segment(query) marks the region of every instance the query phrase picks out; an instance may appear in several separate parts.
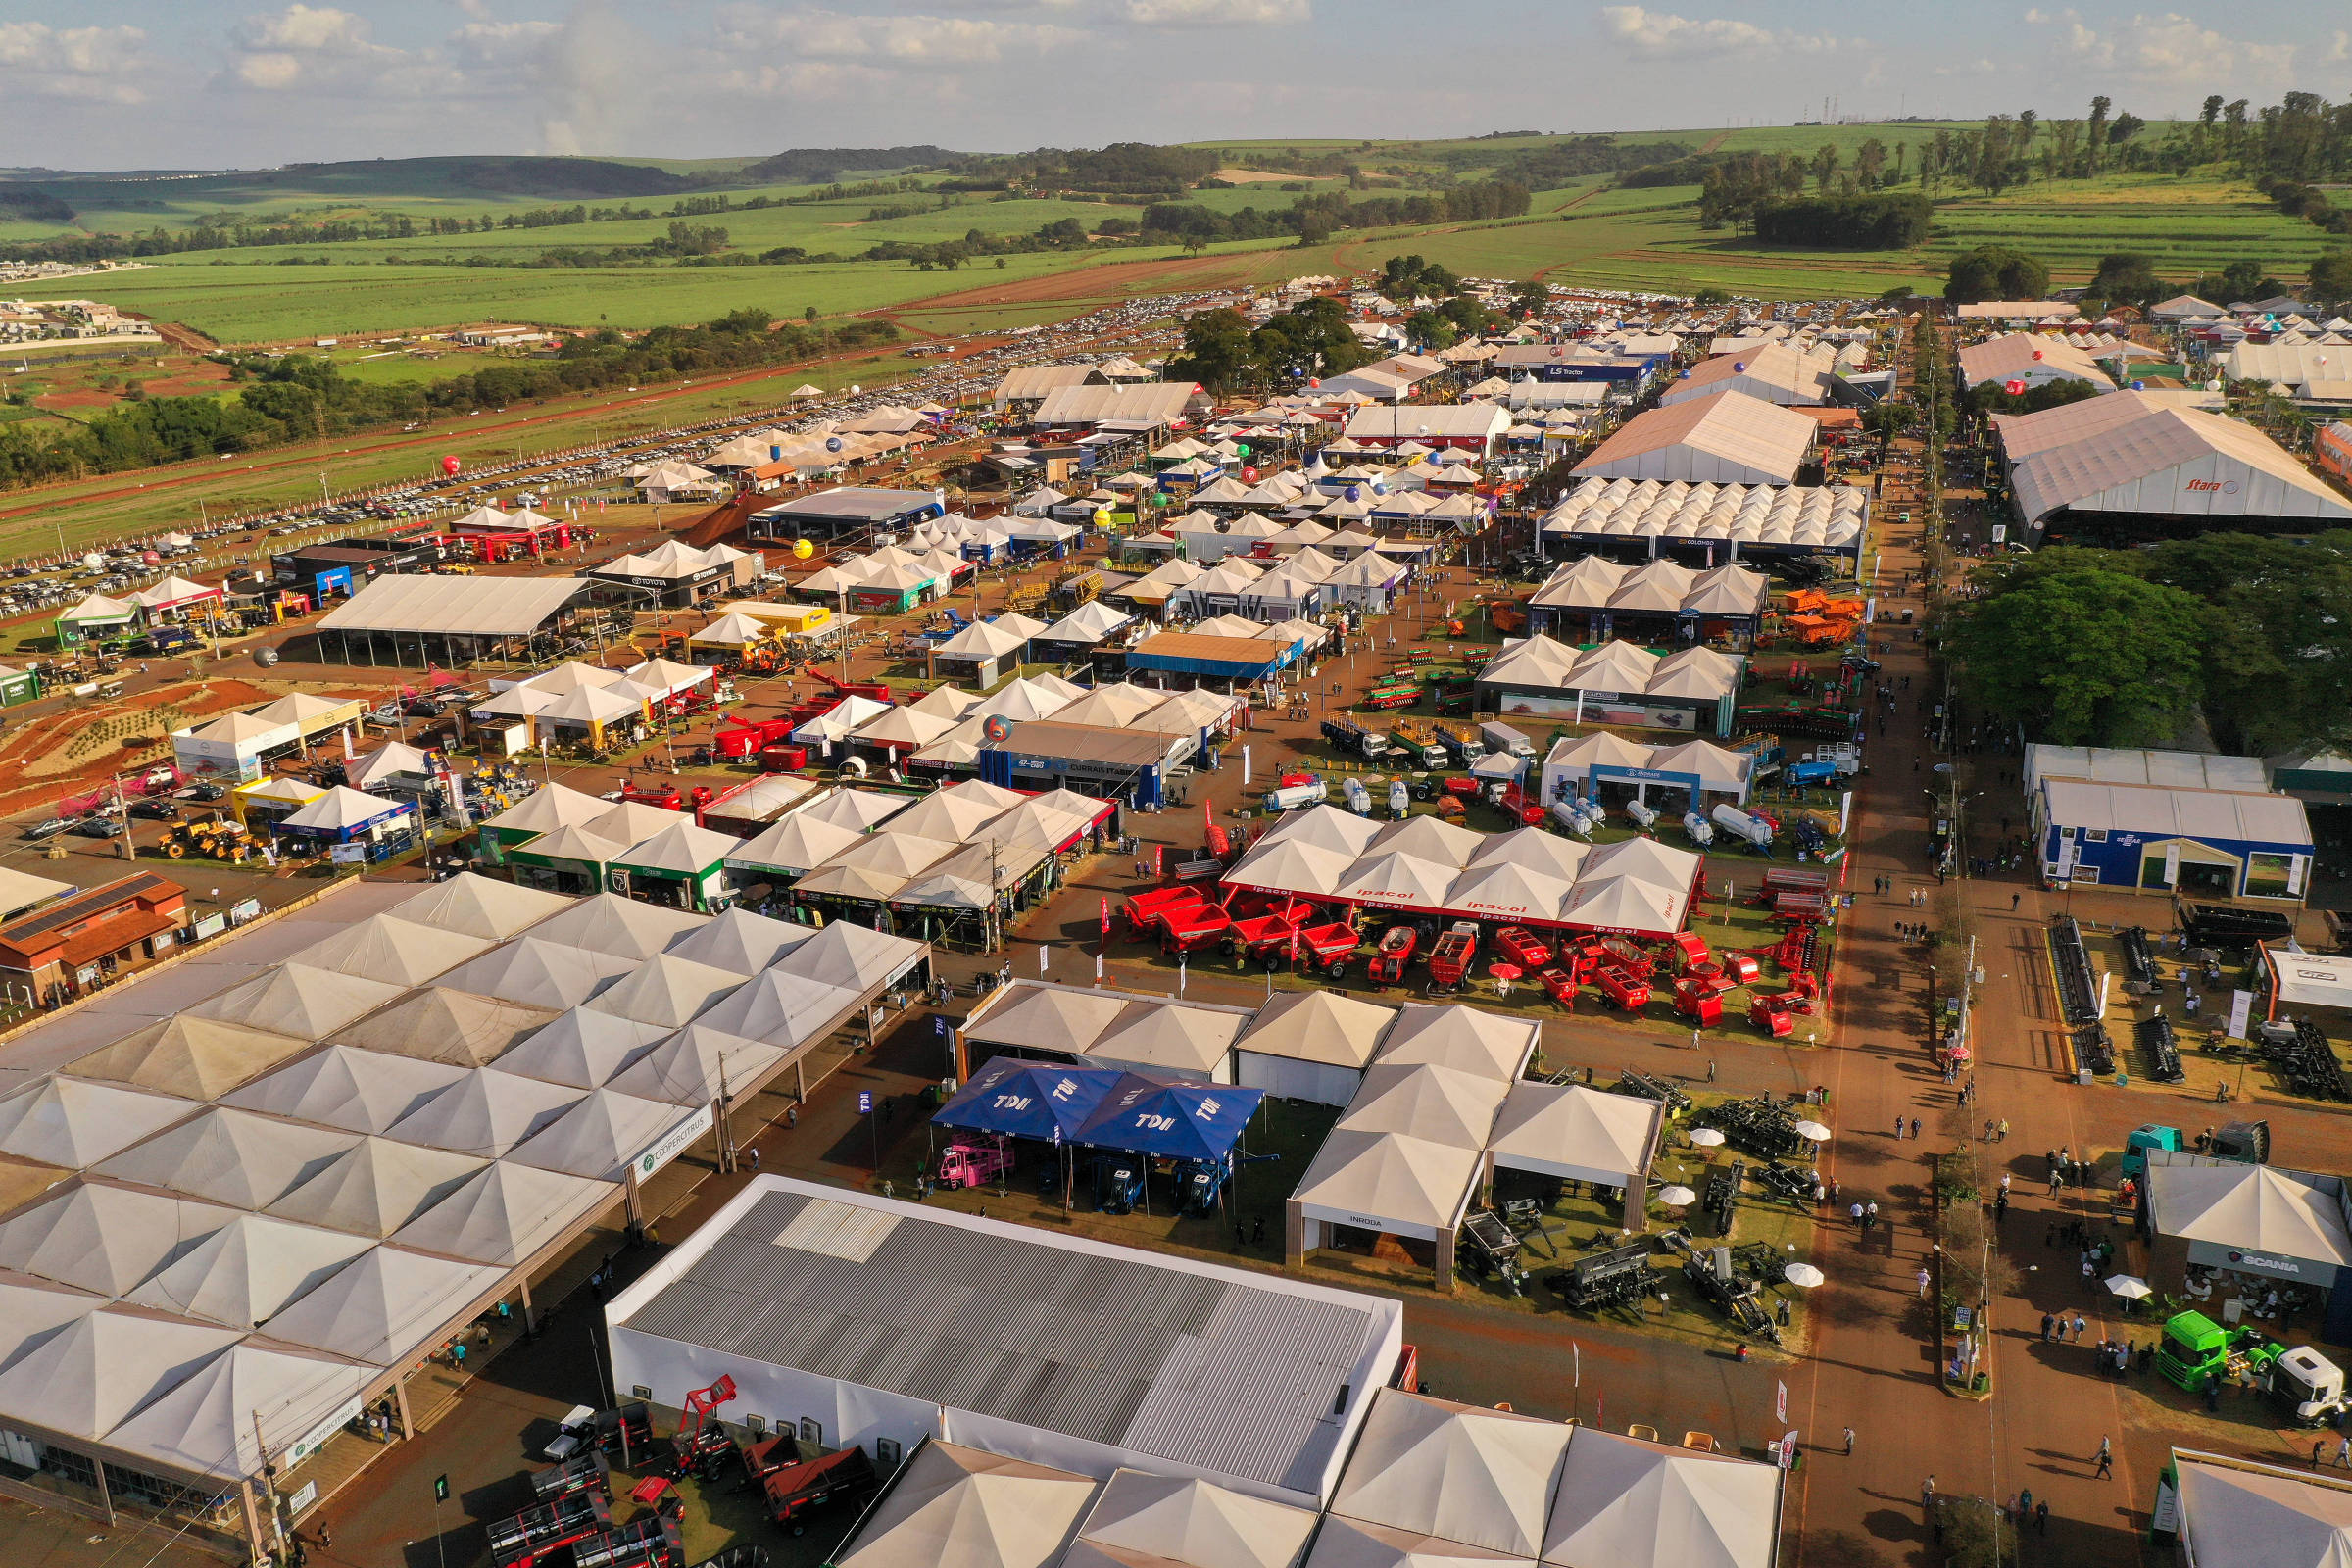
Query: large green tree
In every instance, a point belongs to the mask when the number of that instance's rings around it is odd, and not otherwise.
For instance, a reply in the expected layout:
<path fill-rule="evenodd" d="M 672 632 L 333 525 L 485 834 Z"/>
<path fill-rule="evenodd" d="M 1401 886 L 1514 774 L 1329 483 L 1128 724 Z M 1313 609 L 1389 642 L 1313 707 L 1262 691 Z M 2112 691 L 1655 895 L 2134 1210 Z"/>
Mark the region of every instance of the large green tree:
<path fill-rule="evenodd" d="M 2331 304 L 2352 301 L 2352 250 L 2336 250 L 2324 253 L 2311 263 L 2308 275 L 2313 295 Z"/>
<path fill-rule="evenodd" d="M 2210 612 L 2189 593 L 2120 572 L 2087 567 L 2038 573 L 2012 589 L 1961 605 L 1953 620 L 1952 647 L 1970 695 L 1991 715 L 2023 725 L 2030 739 L 2072 745 L 2145 746 L 2170 742 L 2194 715 L 2202 687 L 2202 656 Z"/>
<path fill-rule="evenodd" d="M 1224 391 L 1242 382 L 1254 368 L 1250 324 L 1240 312 L 1229 307 L 1194 314 L 1185 324 L 1183 349 L 1167 368 L 1171 379 L 1197 381 L 1214 391 Z"/>
<path fill-rule="evenodd" d="M 1954 256 L 1947 270 L 1946 299 L 1962 304 L 1989 300 L 2036 300 L 2043 297 L 2049 285 L 2048 268 L 2038 260 L 2009 247 L 1986 245 Z"/>
<path fill-rule="evenodd" d="M 2215 739 L 2226 750 L 2264 756 L 2309 744 L 2344 745 L 2352 741 L 2352 708 L 2342 697 L 2352 670 L 2352 560 L 2344 533 L 2329 532 L 2304 543 L 2229 532 L 2168 542 L 2136 555 L 2135 564 L 2152 582 L 2192 594 L 2209 605 L 2209 634 L 2203 648 L 2205 713 Z"/>

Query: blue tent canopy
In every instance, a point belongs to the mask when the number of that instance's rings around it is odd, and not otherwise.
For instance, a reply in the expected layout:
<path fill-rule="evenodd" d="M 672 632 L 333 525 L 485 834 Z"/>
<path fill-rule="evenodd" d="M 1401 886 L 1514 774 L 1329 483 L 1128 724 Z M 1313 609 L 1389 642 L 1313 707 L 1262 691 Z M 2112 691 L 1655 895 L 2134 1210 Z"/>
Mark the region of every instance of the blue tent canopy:
<path fill-rule="evenodd" d="M 956 1129 L 1058 1142 L 1074 1141 L 1083 1124 L 1125 1075 L 1108 1068 L 1069 1067 L 1001 1056 L 985 1064 L 933 1117 L 935 1124 Z"/>
<path fill-rule="evenodd" d="M 1264 1097 L 1263 1091 L 1221 1084 L 1164 1083 L 1135 1074 L 1119 1074 L 1120 1082 L 1106 1095 L 1077 1134 L 1079 1143 L 1158 1157 L 1217 1161 L 1226 1157 Z"/>

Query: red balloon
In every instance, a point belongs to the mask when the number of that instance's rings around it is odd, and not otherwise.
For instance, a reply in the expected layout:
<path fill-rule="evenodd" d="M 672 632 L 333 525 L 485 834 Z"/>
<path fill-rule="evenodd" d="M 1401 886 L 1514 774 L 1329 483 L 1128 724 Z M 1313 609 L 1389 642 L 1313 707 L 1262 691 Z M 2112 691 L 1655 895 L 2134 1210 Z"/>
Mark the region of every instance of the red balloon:
<path fill-rule="evenodd" d="M 2044 350 L 2037 349 L 2032 352 L 2032 358 L 2035 361 L 2041 361 L 2044 357 Z"/>
<path fill-rule="evenodd" d="M 442 469 L 445 475 L 454 476 L 459 473 L 462 467 L 462 460 L 455 456 L 446 456 L 442 461 Z"/>
<path fill-rule="evenodd" d="M 1319 389 L 1323 382 L 1318 378 L 1310 378 L 1308 384 L 1312 388 Z"/>
<path fill-rule="evenodd" d="M 1253 466 L 1248 466 L 1243 469 L 1242 477 L 1247 481 L 1255 482 L 1259 477 L 1259 470 Z"/>
<path fill-rule="evenodd" d="M 2006 383 L 2006 390 L 2012 395 L 2022 395 L 2027 389 L 2027 383 L 2021 379 L 2012 379 Z"/>

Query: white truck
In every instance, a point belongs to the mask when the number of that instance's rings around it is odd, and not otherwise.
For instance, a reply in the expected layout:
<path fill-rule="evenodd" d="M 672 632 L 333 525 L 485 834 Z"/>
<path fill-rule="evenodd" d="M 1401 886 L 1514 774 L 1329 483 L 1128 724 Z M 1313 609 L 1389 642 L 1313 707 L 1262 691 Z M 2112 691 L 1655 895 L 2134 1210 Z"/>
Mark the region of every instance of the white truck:
<path fill-rule="evenodd" d="M 1702 848 L 1711 845 L 1715 832 L 1706 818 L 1693 810 L 1684 813 L 1682 820 L 1686 833 L 1693 844 Z"/>
<path fill-rule="evenodd" d="M 1713 808 L 1709 818 L 1713 824 L 1732 836 L 1759 850 L 1767 850 L 1772 842 L 1774 831 L 1770 823 L 1727 804 L 1720 804 Z"/>
<path fill-rule="evenodd" d="M 1480 725 L 1480 735 L 1489 754 L 1502 754 L 1532 760 L 1537 755 L 1536 749 L 1526 736 L 1511 726 L 1497 722 L 1487 722 Z"/>
<path fill-rule="evenodd" d="M 1326 786 L 1318 780 L 1299 784 L 1285 786 L 1266 793 L 1261 801 L 1267 814 L 1278 814 L 1297 808 L 1322 803 L 1326 797 Z"/>
<path fill-rule="evenodd" d="M 1343 793 L 1348 809 L 1361 817 L 1368 815 L 1371 809 L 1371 799 L 1369 791 L 1362 779 L 1351 776 L 1343 780 Z"/>

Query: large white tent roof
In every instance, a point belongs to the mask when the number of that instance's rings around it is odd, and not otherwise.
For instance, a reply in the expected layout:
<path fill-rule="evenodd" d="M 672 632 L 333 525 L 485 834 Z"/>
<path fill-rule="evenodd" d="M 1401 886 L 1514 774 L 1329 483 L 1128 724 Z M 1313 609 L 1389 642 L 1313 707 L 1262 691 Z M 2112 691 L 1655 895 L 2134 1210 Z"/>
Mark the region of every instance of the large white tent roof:
<path fill-rule="evenodd" d="M 2231 1249 L 2352 1267 L 2352 1245 L 2337 1198 L 2287 1173 L 2260 1165 L 2151 1165 L 2147 1174 L 2149 1217 L 2158 1233 Z"/>
<path fill-rule="evenodd" d="M 511 1268 L 520 1265 L 580 1219 L 616 1200 L 620 1195 L 616 1184 L 522 1166 L 499 1159 L 393 1237 L 395 1245 Z"/>
<path fill-rule="evenodd" d="M 2175 1453 L 2181 1508 L 2182 1545 L 2192 1552 L 2196 1568 L 2343 1568 L 2352 1563 L 2352 1490 L 2318 1478 L 2218 1456 Z"/>
<path fill-rule="evenodd" d="M 96 1163 L 199 1108 L 192 1101 L 114 1084 L 50 1074 L 0 1102 L 0 1152 L 54 1165 L 77 1168 Z"/>
<path fill-rule="evenodd" d="M 581 1098 L 571 1088 L 478 1066 L 394 1125 L 389 1134 L 395 1139 L 484 1157 L 500 1156 L 555 1120 Z"/>
<path fill-rule="evenodd" d="M 733 1088 L 767 1071 L 788 1054 L 785 1047 L 732 1035 L 704 1021 L 675 1032 L 611 1078 L 610 1087 L 629 1095 L 680 1105 L 709 1104 Z"/>
<path fill-rule="evenodd" d="M 577 946 L 562 940 L 525 935 L 441 975 L 440 988 L 491 997 L 535 1007 L 560 1010 L 577 1006 L 631 970 L 639 960 Z"/>
<path fill-rule="evenodd" d="M 366 1250 L 370 1242 L 351 1236 L 260 1214 L 243 1214 L 217 1229 L 126 1295 L 126 1299 L 142 1305 L 242 1329 L 255 1328 Z"/>
<path fill-rule="evenodd" d="M 1458 1542 L 1516 1556 L 1536 1557 L 1544 1544 L 1546 1521 L 1572 1429 L 1558 1423 L 1459 1404 L 1385 1388 L 1376 1396 L 1354 1453 L 1331 1505 L 1335 1514 Z"/>
<path fill-rule="evenodd" d="M 465 1074 L 463 1069 L 449 1064 L 382 1054 L 346 1046 L 333 1046 L 294 1061 L 222 1098 L 222 1103 L 362 1133 L 381 1133 Z"/>
<path fill-rule="evenodd" d="M 570 899 L 467 872 L 429 888 L 393 906 L 390 912 L 405 920 L 495 940 L 505 940 L 571 906 Z M 577 808 L 565 801 L 562 813 L 568 817 Z M 610 804 L 599 801 L 593 804 L 609 812 Z M 535 821 L 528 825 L 537 830 L 541 825 Z M 590 812 L 587 820 L 603 812 Z M 548 827 L 565 824 L 553 821 Z"/>
<path fill-rule="evenodd" d="M 606 1180 L 619 1180 L 639 1154 L 697 1112 L 673 1104 L 606 1088 L 596 1089 L 513 1152 L 512 1159 L 518 1164 Z"/>
<path fill-rule="evenodd" d="M 335 1034 L 334 1043 L 469 1067 L 486 1064 L 555 1018 L 555 1011 L 440 986 L 412 991 L 404 1000 Z"/>
<path fill-rule="evenodd" d="M 635 961 L 655 956 L 685 932 L 704 923 L 709 917 L 606 893 L 583 900 L 535 927 L 532 936 Z"/>
<path fill-rule="evenodd" d="M 1304 1568 L 1507 1568 L 1514 1564 L 1532 1568 L 1532 1559 L 1479 1547 L 1413 1531 L 1400 1530 L 1332 1514 L 1325 1517 Z"/>
<path fill-rule="evenodd" d="M 1424 1236 L 1454 1225 L 1462 1211 L 1483 1157 L 1479 1152 L 1396 1134 L 1336 1130 L 1325 1139 L 1293 1196 L 1316 1216 L 1362 1228 Z"/>
<path fill-rule="evenodd" d="M 25 1352 L 0 1374 L 0 1415 L 76 1438 L 94 1442 L 189 1377 L 240 1338 L 243 1332 L 131 1307 L 110 1306 L 82 1314 Z"/>
<path fill-rule="evenodd" d="M 84 1182 L 66 1189 L 0 1223 L 0 1265 L 114 1297 L 122 1296 L 198 1245 L 205 1238 L 238 1217 L 236 1209 L 97 1182 Z"/>
<path fill-rule="evenodd" d="M 1370 1061 L 1388 1028 L 1396 1021 L 1396 1009 L 1319 990 L 1280 993 L 1255 1014 L 1250 1025 L 1234 1042 L 1237 1050 L 1361 1070 Z"/>
<path fill-rule="evenodd" d="M 499 1069 L 585 1090 L 598 1088 L 671 1033 L 669 1028 L 584 1006 L 568 1010 L 498 1058 Z"/>
<path fill-rule="evenodd" d="M 500 1282 L 500 1269 L 379 1245 L 308 1293 L 264 1325 L 270 1338 L 379 1365 L 396 1364 L 412 1354 L 463 1306 L 482 1297 Z"/>
<path fill-rule="evenodd" d="M 404 987 L 425 984 L 443 972 L 481 954 L 493 945 L 493 939 L 405 919 L 387 912 L 345 927 L 295 956 L 295 961 L 318 968 L 337 970 Z"/>
<path fill-rule="evenodd" d="M 1096 1491 L 1096 1482 L 1087 1477 L 935 1440 L 924 1444 L 834 1558 L 841 1568 L 1049 1568 L 1059 1556 Z"/>
<path fill-rule="evenodd" d="M 1776 1467 L 1580 1427 L 1569 1444 L 1544 1544 L 1543 1562 L 1555 1568 L 1771 1568 L 1777 1553 L 1780 1473 Z"/>
<path fill-rule="evenodd" d="M 1073 1553 L 1086 1546 L 1098 1547 L 1126 1568 L 1147 1568 L 1152 1559 L 1198 1568 L 1292 1568 L 1317 1527 L 1317 1516 L 1309 1511 L 1240 1493 L 1200 1478 L 1160 1475 L 1123 1468 L 1112 1474 L 1081 1526 Z M 1081 1568 L 1074 1558 L 1064 1558 L 1064 1568 Z"/>
<path fill-rule="evenodd" d="M 403 995 L 404 987 L 296 962 L 287 962 L 268 969 L 187 1009 L 192 1015 L 240 1023 L 316 1042 Z"/>
<path fill-rule="evenodd" d="M 246 1209 L 266 1208 L 329 1165 L 358 1142 L 355 1134 L 300 1124 L 247 1110 L 219 1105 L 129 1148 L 95 1167 L 95 1173 L 122 1181 L 157 1187 Z"/>
<path fill-rule="evenodd" d="M 107 1435 L 107 1446 L 146 1456 L 175 1470 L 237 1480 L 258 1472 L 264 1462 L 264 1443 L 276 1455 L 356 1398 L 381 1369 L 305 1349 L 248 1342 L 231 1347 Z"/>
<path fill-rule="evenodd" d="M 311 1048 L 308 1041 L 243 1025 L 180 1014 L 145 1026 L 68 1063 L 64 1071 L 75 1079 L 110 1081 L 192 1100 L 211 1101 Z"/>
<path fill-rule="evenodd" d="M 1662 1108 L 1657 1101 L 1598 1091 L 1582 1085 L 1560 1085 L 1522 1080 L 1512 1085 L 1493 1127 L 1490 1147 L 1498 1166 L 1624 1187 L 1647 1169 Z"/>
<path fill-rule="evenodd" d="M 684 1026 L 745 982 L 741 975 L 667 953 L 653 956 L 586 1004 L 589 1011 L 608 1013 L 672 1029 Z"/>
<path fill-rule="evenodd" d="M 378 1239 L 392 1234 L 452 1192 L 483 1167 L 482 1158 L 369 1135 L 301 1184 L 269 1205 L 269 1212 L 279 1217 Z"/>

